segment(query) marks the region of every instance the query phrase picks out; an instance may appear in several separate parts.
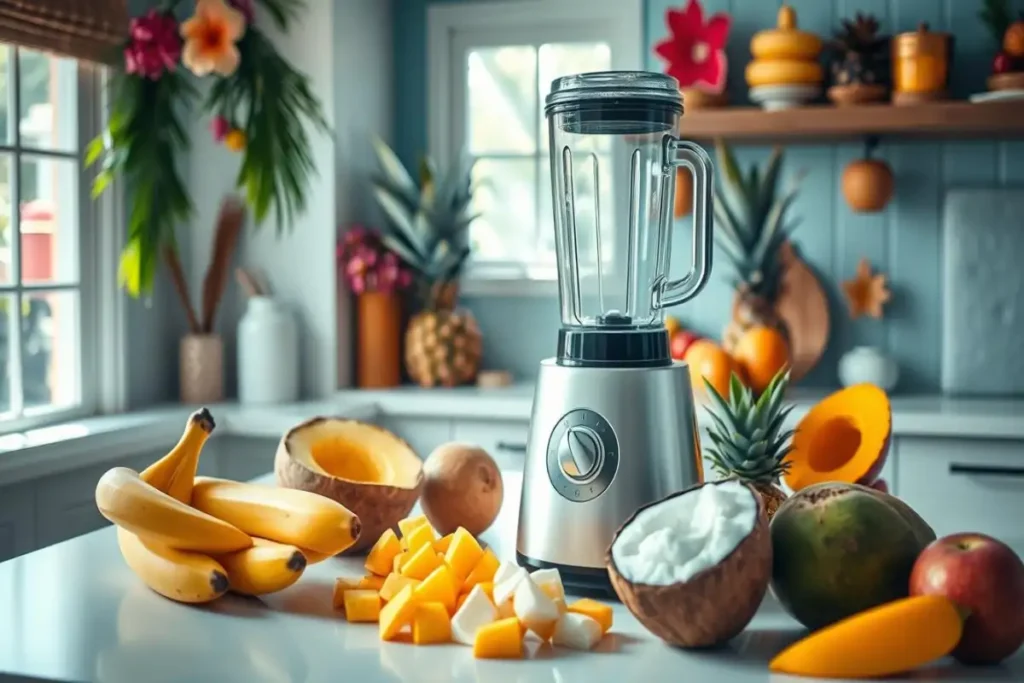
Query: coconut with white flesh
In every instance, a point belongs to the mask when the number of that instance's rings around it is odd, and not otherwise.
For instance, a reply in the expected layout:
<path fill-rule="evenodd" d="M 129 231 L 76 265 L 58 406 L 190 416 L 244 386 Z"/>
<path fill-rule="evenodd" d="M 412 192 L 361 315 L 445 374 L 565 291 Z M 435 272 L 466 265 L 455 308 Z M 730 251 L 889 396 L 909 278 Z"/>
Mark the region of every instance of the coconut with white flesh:
<path fill-rule="evenodd" d="M 616 533 L 606 559 L 611 582 L 618 597 L 647 630 L 672 645 L 689 648 L 712 647 L 737 636 L 752 619 L 766 594 L 771 574 L 772 550 L 763 501 L 753 488 L 734 479 L 702 484 L 639 508 Z"/>

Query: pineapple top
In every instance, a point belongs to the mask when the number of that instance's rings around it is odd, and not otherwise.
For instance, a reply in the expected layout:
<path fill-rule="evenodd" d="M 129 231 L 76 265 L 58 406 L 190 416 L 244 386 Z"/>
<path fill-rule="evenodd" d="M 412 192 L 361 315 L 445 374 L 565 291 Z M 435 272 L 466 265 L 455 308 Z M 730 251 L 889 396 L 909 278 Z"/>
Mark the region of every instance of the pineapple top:
<path fill-rule="evenodd" d="M 864 56 L 870 56 L 879 53 L 887 45 L 887 39 L 879 34 L 879 22 L 874 16 L 858 12 L 853 20 L 845 19 L 841 22 L 842 29 L 835 36 L 835 40 L 838 46 L 847 53 L 852 53 Z"/>
<path fill-rule="evenodd" d="M 789 368 L 783 368 L 756 400 L 750 388 L 743 385 L 736 375 L 732 374 L 728 401 L 705 379 L 705 384 L 714 408 L 708 410 L 713 423 L 707 434 L 712 445 L 705 449 L 714 469 L 725 477 L 734 477 L 753 483 L 777 484 L 789 467 L 788 457 L 794 430 L 783 430 L 783 424 L 793 405 L 783 405 L 783 398 L 790 379 Z"/>

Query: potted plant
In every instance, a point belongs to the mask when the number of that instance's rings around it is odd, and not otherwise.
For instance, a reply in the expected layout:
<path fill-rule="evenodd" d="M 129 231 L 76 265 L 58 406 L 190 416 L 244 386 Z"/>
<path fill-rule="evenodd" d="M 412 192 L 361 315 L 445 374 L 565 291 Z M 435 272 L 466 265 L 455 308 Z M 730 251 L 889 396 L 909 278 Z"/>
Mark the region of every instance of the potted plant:
<path fill-rule="evenodd" d="M 826 46 L 831 58 L 831 74 L 833 84 L 827 92 L 829 100 L 838 106 L 884 101 L 888 96 L 889 88 L 888 83 L 890 67 L 889 58 L 889 38 L 879 34 L 879 22 L 873 15 L 857 13 L 854 19 L 844 19 L 834 37 Z"/>

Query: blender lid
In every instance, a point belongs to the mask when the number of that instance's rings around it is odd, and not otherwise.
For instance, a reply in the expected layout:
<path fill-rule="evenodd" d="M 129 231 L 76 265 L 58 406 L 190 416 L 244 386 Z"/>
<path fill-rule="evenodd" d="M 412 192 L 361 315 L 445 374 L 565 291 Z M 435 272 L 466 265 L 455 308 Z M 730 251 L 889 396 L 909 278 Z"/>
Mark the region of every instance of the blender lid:
<path fill-rule="evenodd" d="M 611 100 L 639 100 L 669 105 L 682 113 L 683 105 L 677 79 L 662 73 L 639 71 L 606 71 L 577 74 L 558 78 L 552 82 L 551 91 L 545 101 L 545 113 L 550 114 L 552 109 L 560 105 L 590 102 L 607 102 Z"/>

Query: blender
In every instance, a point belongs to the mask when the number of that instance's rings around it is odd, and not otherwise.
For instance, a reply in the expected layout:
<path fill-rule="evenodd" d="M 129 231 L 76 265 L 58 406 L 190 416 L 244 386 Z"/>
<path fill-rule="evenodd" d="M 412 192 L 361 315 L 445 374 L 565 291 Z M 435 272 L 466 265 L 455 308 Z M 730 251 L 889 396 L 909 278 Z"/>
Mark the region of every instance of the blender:
<path fill-rule="evenodd" d="M 541 362 L 533 399 L 517 534 L 517 562 L 528 569 L 557 568 L 567 586 L 610 591 L 605 556 L 615 532 L 637 508 L 704 480 L 688 366 L 671 358 L 663 310 L 696 297 L 706 283 L 711 269 L 711 219 L 712 164 L 701 147 L 676 137 L 684 107 L 676 79 L 658 73 L 613 71 L 567 76 L 554 80 L 544 108 L 548 125 L 554 228 L 561 321 L 556 356 Z M 669 273 L 675 174 L 680 165 L 692 172 L 694 189 L 692 247 L 688 273 L 674 280 Z"/>

